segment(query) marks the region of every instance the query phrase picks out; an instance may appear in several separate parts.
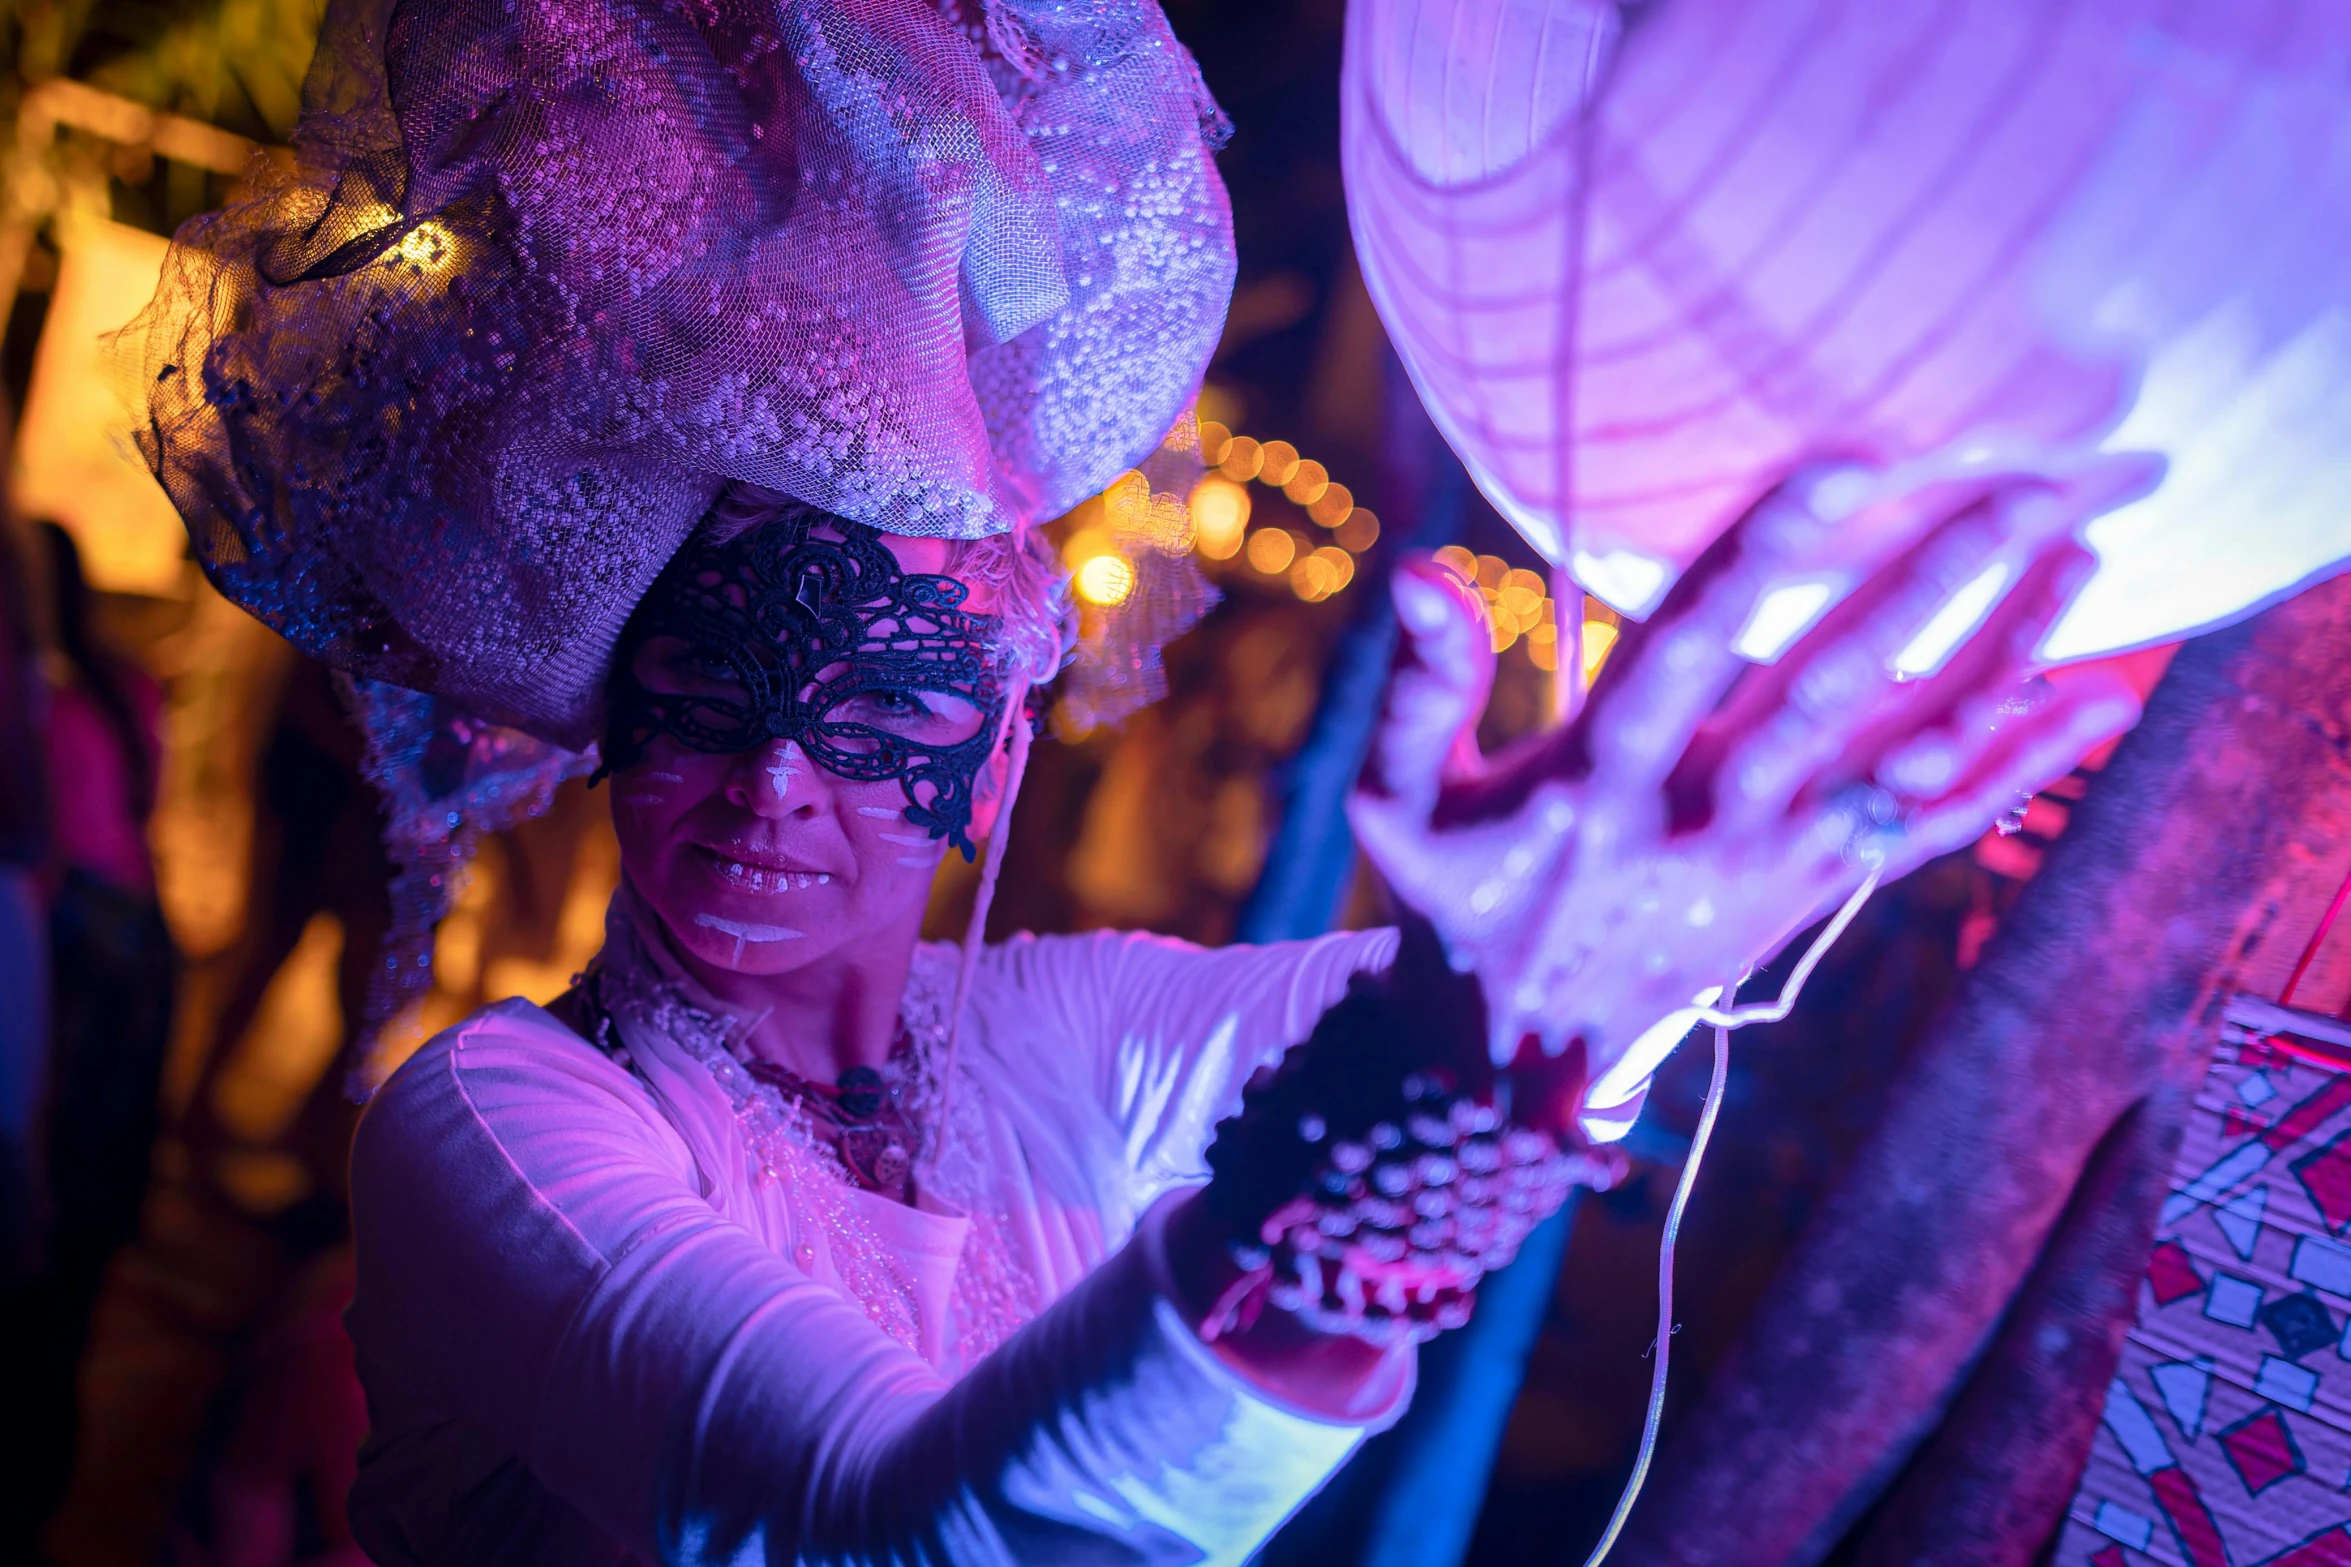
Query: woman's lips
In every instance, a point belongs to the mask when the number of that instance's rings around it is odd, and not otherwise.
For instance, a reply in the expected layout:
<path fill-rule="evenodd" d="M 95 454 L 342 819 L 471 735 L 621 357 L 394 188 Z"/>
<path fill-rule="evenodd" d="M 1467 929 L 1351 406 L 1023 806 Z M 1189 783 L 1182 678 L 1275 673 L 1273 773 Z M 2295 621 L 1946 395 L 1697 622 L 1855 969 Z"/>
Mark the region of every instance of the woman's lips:
<path fill-rule="evenodd" d="M 739 890 L 760 895 L 778 895 L 802 891 L 831 883 L 832 874 L 756 857 L 755 852 L 739 848 L 728 849 L 709 845 L 696 845 L 697 850 L 723 882 Z"/>

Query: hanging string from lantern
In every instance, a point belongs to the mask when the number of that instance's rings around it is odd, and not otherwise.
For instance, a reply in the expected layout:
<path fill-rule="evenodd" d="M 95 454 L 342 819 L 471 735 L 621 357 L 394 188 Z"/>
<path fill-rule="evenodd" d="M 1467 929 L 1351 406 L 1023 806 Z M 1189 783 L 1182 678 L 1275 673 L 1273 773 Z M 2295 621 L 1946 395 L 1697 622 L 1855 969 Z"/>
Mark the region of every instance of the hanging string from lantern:
<path fill-rule="evenodd" d="M 929 1164 L 934 1174 L 948 1138 L 949 1120 L 968 997 L 984 942 L 984 933 L 1009 842 L 1012 814 L 1025 776 L 1033 738 L 1033 725 L 1026 710 L 1030 682 L 1020 679 L 1010 687 L 1006 718 L 1010 731 L 1008 764 L 999 808 L 985 848 L 973 909 L 963 936 L 940 1070 L 936 1130 L 929 1149 Z"/>
<path fill-rule="evenodd" d="M 1667 1216 L 1659 1251 L 1658 1316 L 1650 1390 L 1635 1464 L 1603 1533 L 1583 1567 L 1599 1567 L 1615 1544 L 1643 1488 L 1659 1439 L 1669 1367 L 1670 1343 L 1676 1330 L 1672 1316 L 1674 1272 L 1682 1220 L 1719 1115 L 1726 1088 L 1730 1032 L 1752 1024 L 1780 1021 L 1790 1015 L 1809 977 L 1876 890 L 1882 875 L 1882 863 L 1873 863 L 1866 877 L 1806 950 L 1774 1001 L 1736 1006 L 1736 991 L 1746 974 L 1732 977 L 1716 1004 L 1700 1010 L 1697 1021 L 1714 1028 L 1712 1075 L 1699 1120 Z"/>

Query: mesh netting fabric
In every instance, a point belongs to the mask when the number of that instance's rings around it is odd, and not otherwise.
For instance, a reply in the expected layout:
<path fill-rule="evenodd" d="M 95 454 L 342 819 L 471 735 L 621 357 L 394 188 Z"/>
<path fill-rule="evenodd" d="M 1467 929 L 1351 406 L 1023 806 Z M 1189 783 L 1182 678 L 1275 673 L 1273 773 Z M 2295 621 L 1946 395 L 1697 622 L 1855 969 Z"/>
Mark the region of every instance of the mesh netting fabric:
<path fill-rule="evenodd" d="M 395 871 L 390 890 L 393 913 L 357 1031 L 348 1088 L 364 1098 L 367 1051 L 380 1029 L 424 997 L 431 985 L 434 932 L 458 890 L 480 839 L 544 813 L 561 783 L 593 770 L 595 751 L 583 754 L 472 717 L 448 700 L 379 682 L 345 680 L 344 699 L 368 736 L 363 769 L 384 796 L 387 824 L 384 841 Z"/>
<path fill-rule="evenodd" d="M 1071 736 L 1117 722 L 1166 695 L 1168 686 L 1161 650 L 1199 621 L 1220 599 L 1199 568 L 1192 550 L 1197 536 L 1186 499 L 1205 473 L 1195 419 L 1187 412 L 1148 458 L 1104 492 L 1102 526 L 1134 574 L 1125 598 L 1112 609 L 1081 604 L 1079 631 L 1069 667 L 1058 682 L 1057 724 Z"/>
<path fill-rule="evenodd" d="M 314 657 L 576 749 L 593 739 L 605 666 L 626 614 L 728 480 L 750 481 L 896 533 L 971 538 L 1056 516 L 1153 450 L 1190 398 L 1219 333 L 1234 271 L 1228 208 L 1209 155 L 1223 122 L 1152 0 L 697 0 L 338 0 L 330 7 L 291 161 L 256 164 L 243 201 L 180 231 L 156 302 L 133 329 L 151 389 L 143 443 L 215 584 Z"/>

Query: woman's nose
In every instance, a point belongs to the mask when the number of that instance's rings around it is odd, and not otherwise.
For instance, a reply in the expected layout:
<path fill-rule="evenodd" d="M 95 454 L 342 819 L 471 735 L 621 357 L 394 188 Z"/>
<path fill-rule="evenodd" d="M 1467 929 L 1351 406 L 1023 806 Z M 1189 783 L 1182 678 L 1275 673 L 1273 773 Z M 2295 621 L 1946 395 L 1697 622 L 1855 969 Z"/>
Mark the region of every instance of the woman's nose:
<path fill-rule="evenodd" d="M 779 819 L 797 815 L 814 815 L 824 810 L 829 794 L 821 771 L 794 740 L 773 740 L 745 754 L 730 780 L 727 793 L 731 802 L 760 816 Z"/>

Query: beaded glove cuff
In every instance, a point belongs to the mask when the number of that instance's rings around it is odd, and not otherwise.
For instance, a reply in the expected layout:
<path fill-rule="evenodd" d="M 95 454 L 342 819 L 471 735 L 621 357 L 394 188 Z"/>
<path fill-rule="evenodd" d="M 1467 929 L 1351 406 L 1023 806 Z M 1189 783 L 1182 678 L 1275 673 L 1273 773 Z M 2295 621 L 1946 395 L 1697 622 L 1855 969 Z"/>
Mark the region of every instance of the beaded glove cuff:
<path fill-rule="evenodd" d="M 1512 1259 L 1527 1234 L 1560 1206 L 1573 1185 L 1610 1185 L 1622 1156 L 1587 1145 L 1573 1127 L 1583 1085 L 1580 1049 L 1498 1075 L 1488 1064 L 1483 1000 L 1475 978 L 1451 972 L 1428 926 L 1407 920 L 1396 965 L 1383 976 L 1360 975 L 1304 1043 L 1251 1078 L 1239 1114 L 1221 1123 L 1207 1159 L 1214 1176 L 1204 1197 L 1241 1274 L 1203 1326 L 1209 1338 L 1246 1324 L 1269 1303 L 1322 1331 L 1349 1334 L 1377 1344 L 1426 1339 L 1468 1320 L 1479 1279 Z"/>

